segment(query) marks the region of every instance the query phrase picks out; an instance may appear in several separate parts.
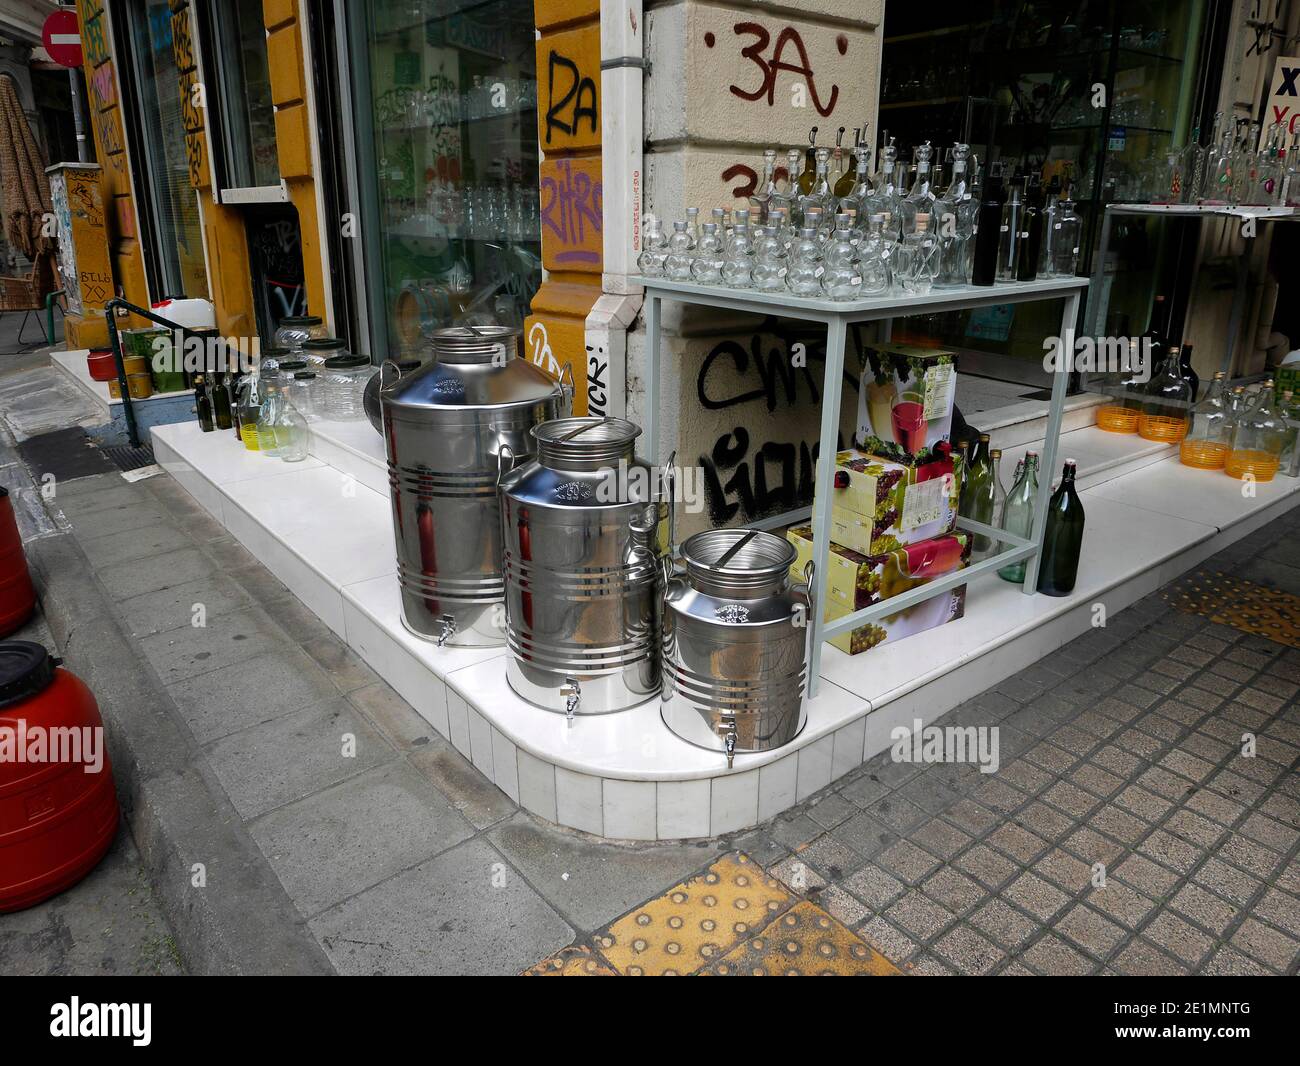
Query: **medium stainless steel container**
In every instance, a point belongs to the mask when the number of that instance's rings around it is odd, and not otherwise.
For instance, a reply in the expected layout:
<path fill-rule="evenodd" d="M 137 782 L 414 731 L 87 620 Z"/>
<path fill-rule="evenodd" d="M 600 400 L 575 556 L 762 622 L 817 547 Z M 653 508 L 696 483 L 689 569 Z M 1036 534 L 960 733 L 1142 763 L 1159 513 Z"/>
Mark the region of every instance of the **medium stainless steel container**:
<path fill-rule="evenodd" d="M 508 645 L 507 680 L 517 694 L 543 708 L 573 715 L 609 713 L 642 703 L 659 693 L 659 600 L 662 588 L 661 546 L 666 532 L 667 505 L 654 498 L 650 467 L 633 456 L 639 428 L 624 419 L 560 418 L 536 427 L 537 457 L 502 478 L 502 527 Z"/>
<path fill-rule="evenodd" d="M 380 390 L 404 622 L 409 631 L 443 645 L 483 646 L 504 643 L 503 577 L 501 569 L 500 514 L 497 488 L 502 472 L 532 452 L 531 429 L 560 413 L 564 387 L 520 357 L 520 331 L 504 326 L 447 327 L 431 335 L 433 362 Z"/>
<path fill-rule="evenodd" d="M 688 743 L 727 753 L 729 767 L 735 752 L 762 752 L 784 745 L 798 735 L 806 720 L 805 698 L 809 635 L 812 616 L 811 582 L 796 585 L 789 576 L 796 549 L 786 540 L 768 533 L 738 529 L 717 529 L 694 534 L 681 547 L 685 570 L 667 580 L 664 604 L 661 713 L 667 728 Z"/>

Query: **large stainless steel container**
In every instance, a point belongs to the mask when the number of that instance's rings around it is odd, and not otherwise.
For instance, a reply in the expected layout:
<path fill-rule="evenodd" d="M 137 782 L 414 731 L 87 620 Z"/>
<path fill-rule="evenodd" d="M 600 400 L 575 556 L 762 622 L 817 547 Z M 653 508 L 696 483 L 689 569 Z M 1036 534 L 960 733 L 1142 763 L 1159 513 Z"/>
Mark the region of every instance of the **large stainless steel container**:
<path fill-rule="evenodd" d="M 729 766 L 735 752 L 762 752 L 784 745 L 797 735 L 806 721 L 805 697 L 810 625 L 812 617 L 811 584 L 793 584 L 789 575 L 796 553 L 789 541 L 768 533 L 738 529 L 718 529 L 695 534 L 681 546 L 685 569 L 667 580 L 664 603 L 661 714 L 668 729 L 691 744 L 727 753 Z"/>
<path fill-rule="evenodd" d="M 504 476 L 501 487 L 502 527 L 508 644 L 507 680 L 515 692 L 536 705 L 571 715 L 609 713 L 642 703 L 659 693 L 659 599 L 662 588 L 661 550 L 667 505 L 656 500 L 649 467 L 633 456 L 638 427 L 622 419 L 562 418 L 536 427 L 537 457 Z"/>
<path fill-rule="evenodd" d="M 504 643 L 503 579 L 501 570 L 500 515 L 497 488 L 501 474 L 533 451 L 532 428 L 560 413 L 564 388 L 519 356 L 520 331 L 502 325 L 442 328 L 431 335 L 433 362 L 386 387 L 380 394 L 387 455 L 404 623 L 413 633 L 441 644 L 479 646 Z"/>

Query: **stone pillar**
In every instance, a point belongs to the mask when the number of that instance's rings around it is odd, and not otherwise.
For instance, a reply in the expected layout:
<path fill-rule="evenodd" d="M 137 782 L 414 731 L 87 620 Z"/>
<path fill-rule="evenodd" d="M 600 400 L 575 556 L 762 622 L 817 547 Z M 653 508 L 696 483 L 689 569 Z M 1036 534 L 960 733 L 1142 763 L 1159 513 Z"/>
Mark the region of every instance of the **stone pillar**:
<path fill-rule="evenodd" d="M 819 127 L 818 144 L 834 145 L 837 127 L 846 126 L 845 144 L 852 146 L 852 129 L 867 122 L 875 137 L 883 0 L 756 0 L 718 4 L 689 1 L 648 6 L 645 52 L 653 65 L 645 86 L 645 208 L 670 226 L 690 206 L 699 206 L 703 223 L 712 207 L 744 207 L 761 171 L 763 149 L 807 145 L 809 127 Z M 665 306 L 662 460 L 676 447 L 678 465 L 702 467 L 707 505 L 702 513 L 681 515 L 679 536 L 713 525 L 732 524 L 810 504 L 822 385 L 822 334 L 786 321 L 769 330 L 759 317 L 714 312 L 681 314 L 675 305 Z M 644 332 L 640 329 L 628 338 L 629 418 L 644 420 Z M 856 373 L 844 388 L 842 443 L 850 443 L 856 404 Z M 803 343 L 807 364 L 799 366 L 798 345 Z"/>

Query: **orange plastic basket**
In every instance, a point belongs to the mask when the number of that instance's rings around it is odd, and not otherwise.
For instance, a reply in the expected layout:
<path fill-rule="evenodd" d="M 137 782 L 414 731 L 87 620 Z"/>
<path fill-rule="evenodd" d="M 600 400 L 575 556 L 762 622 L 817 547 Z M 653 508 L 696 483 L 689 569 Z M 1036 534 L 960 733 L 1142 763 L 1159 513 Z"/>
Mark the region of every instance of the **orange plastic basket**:
<path fill-rule="evenodd" d="M 1228 453 L 1228 447 L 1225 443 L 1200 440 L 1191 440 L 1183 439 L 1180 448 L 1180 460 L 1183 465 L 1203 469 L 1222 469 L 1225 465 Z"/>
<path fill-rule="evenodd" d="M 1187 435 L 1190 421 L 1186 418 L 1143 414 L 1138 417 L 1138 433 L 1143 439 L 1167 443 L 1179 442 Z"/>
<path fill-rule="evenodd" d="M 1138 412 L 1134 409 L 1118 405 L 1105 405 L 1097 408 L 1096 421 L 1097 427 L 1105 431 L 1115 433 L 1133 433 L 1137 431 L 1138 419 Z"/>
<path fill-rule="evenodd" d="M 1279 469 L 1279 457 L 1273 453 L 1257 450 L 1235 450 L 1230 453 L 1225 464 L 1225 472 L 1232 477 L 1242 479 L 1251 474 L 1257 482 L 1271 481 Z"/>

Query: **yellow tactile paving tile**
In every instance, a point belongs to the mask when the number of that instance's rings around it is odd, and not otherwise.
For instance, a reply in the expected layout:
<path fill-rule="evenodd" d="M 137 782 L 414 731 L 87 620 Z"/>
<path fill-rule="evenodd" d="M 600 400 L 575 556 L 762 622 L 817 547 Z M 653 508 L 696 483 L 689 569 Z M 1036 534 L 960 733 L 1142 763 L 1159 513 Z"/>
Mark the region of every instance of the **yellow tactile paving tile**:
<path fill-rule="evenodd" d="M 592 938 L 592 945 L 573 945 L 525 970 L 525 975 L 736 975 L 760 972 L 853 975 L 898 975 L 900 971 L 832 916 L 808 900 L 798 902 L 788 889 L 742 852 L 721 856 L 710 867 L 632 910 Z"/>
<path fill-rule="evenodd" d="M 523 976 L 617 976 L 618 974 L 586 945 L 572 945 L 524 971 Z"/>
<path fill-rule="evenodd" d="M 620 918 L 593 939 L 596 948 L 622 975 L 637 976 L 692 974 L 711 964 L 790 905 L 793 899 L 781 883 L 768 875 L 746 855 L 738 852 L 722 856 L 701 874 L 686 880 Z"/>
<path fill-rule="evenodd" d="M 771 976 L 899 976 L 902 972 L 888 960 L 836 919 L 811 902 L 804 900 L 776 919 L 760 934 L 738 945 L 708 971 L 711 975 L 732 976 L 766 975 Z"/>
<path fill-rule="evenodd" d="M 1175 608 L 1184 612 L 1197 614 L 1219 623 L 1293 647 L 1300 647 L 1300 597 L 1286 592 L 1230 577 L 1221 573 L 1200 573 L 1179 584 L 1166 595 Z"/>

